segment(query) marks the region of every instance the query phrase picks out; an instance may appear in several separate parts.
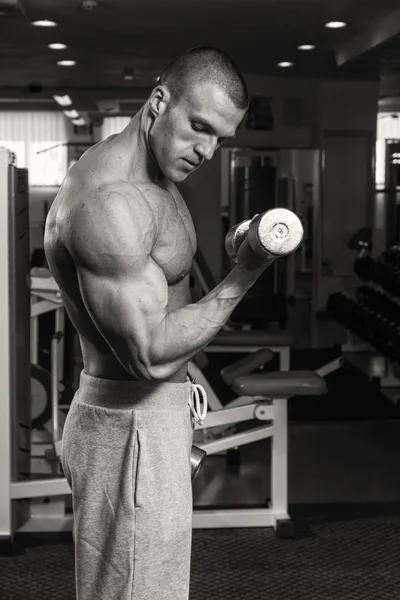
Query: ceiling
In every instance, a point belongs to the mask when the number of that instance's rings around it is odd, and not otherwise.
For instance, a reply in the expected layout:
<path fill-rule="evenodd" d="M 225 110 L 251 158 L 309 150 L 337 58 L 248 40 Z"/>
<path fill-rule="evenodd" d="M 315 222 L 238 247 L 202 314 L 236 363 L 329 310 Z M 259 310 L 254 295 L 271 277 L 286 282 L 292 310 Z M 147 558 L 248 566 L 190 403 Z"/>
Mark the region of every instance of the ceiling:
<path fill-rule="evenodd" d="M 394 111 L 400 99 L 400 0 L 99 0 L 96 10 L 84 11 L 81 0 L 0 0 L 0 104 L 3 109 L 44 108 L 59 109 L 52 99 L 53 94 L 69 94 L 78 110 L 98 111 L 99 102 L 114 99 L 130 101 L 142 101 L 153 87 L 157 76 L 168 61 L 189 47 L 200 45 L 215 46 L 227 52 L 244 72 L 298 78 L 380 78 L 381 106 Z M 36 19 L 52 19 L 59 24 L 51 28 L 33 27 L 30 22 Z M 349 24 L 345 29 L 330 30 L 324 27 L 324 22 L 341 19 Z M 54 51 L 47 48 L 49 42 L 65 42 L 68 50 Z M 59 67 L 56 62 L 63 58 L 76 60 L 74 67 Z M 304 43 L 315 44 L 316 50 L 299 52 L 297 46 Z M 134 75 L 132 81 L 124 81 L 123 68 L 131 68 Z M 286 69 L 277 68 L 277 61 L 293 61 L 293 67 Z"/>

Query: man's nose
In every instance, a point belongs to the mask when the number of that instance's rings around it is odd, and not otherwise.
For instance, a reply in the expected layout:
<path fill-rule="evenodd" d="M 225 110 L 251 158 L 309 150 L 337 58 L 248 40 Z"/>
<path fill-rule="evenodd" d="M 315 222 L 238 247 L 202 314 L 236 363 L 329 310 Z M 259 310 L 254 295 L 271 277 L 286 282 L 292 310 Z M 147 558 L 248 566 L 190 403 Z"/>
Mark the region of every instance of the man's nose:
<path fill-rule="evenodd" d="M 207 143 L 208 142 L 201 142 L 203 143 L 197 145 L 195 149 L 195 150 L 200 156 L 206 160 L 211 160 L 216 149 L 218 144 L 217 140 L 211 140 Z"/>

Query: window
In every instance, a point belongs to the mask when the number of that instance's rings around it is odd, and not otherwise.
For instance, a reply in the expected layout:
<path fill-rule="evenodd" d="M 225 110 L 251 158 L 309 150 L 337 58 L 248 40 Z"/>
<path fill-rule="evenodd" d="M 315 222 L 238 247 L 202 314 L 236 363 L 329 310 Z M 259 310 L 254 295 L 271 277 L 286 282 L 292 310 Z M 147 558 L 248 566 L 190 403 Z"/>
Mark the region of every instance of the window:
<path fill-rule="evenodd" d="M 67 172 L 67 162 L 68 150 L 66 144 L 68 140 L 66 117 L 60 112 L 24 112 L 15 111 L 11 112 L 0 112 L 0 146 L 4 146 L 16 154 L 18 167 L 27 168 L 29 172 L 29 186 L 57 186 L 61 184 Z"/>
<path fill-rule="evenodd" d="M 101 128 L 101 139 L 103 140 L 112 135 L 119 133 L 128 125 L 131 120 L 131 117 L 125 117 L 119 116 L 117 117 L 108 117 L 104 118 L 103 124 Z"/>
<path fill-rule="evenodd" d="M 377 130 L 376 153 L 376 173 L 375 180 L 376 188 L 380 189 L 385 187 L 385 173 L 386 167 L 385 163 L 386 153 L 386 139 L 400 139 L 400 113 L 378 113 Z"/>

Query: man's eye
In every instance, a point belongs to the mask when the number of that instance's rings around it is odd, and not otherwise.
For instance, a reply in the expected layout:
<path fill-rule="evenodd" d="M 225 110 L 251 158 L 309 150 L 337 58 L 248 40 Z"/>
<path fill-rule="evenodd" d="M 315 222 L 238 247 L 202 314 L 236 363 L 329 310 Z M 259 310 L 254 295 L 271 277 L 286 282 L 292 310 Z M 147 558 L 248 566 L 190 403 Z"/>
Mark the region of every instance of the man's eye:
<path fill-rule="evenodd" d="M 192 123 L 192 128 L 196 131 L 200 131 L 204 132 L 205 130 L 205 129 L 198 125 L 194 123 Z"/>

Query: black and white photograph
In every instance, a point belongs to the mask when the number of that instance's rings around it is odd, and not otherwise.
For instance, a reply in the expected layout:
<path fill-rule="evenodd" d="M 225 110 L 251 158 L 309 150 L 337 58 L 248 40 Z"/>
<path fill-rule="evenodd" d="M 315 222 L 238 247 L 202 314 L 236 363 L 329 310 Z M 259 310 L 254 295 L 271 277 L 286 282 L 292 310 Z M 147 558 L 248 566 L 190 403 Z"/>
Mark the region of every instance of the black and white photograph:
<path fill-rule="evenodd" d="M 0 0 L 0 279 L 3 285 L 0 295 L 0 600 L 400 600 L 400 0 Z"/>

